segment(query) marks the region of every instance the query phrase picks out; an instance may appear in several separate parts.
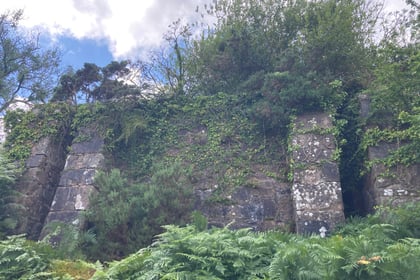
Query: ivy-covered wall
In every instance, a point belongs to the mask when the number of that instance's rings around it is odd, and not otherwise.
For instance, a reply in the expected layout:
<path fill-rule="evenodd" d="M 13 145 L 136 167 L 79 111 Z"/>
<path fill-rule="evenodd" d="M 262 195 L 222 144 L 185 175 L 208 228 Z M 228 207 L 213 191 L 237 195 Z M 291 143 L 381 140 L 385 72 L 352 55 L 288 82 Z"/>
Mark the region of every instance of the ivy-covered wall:
<path fill-rule="evenodd" d="M 412 164 L 408 166 L 402 164 L 398 164 L 390 167 L 381 162 L 398 149 L 398 143 L 381 143 L 376 146 L 368 147 L 368 159 L 372 164 L 371 168 L 366 177 L 365 188 L 365 193 L 366 205 L 371 213 L 376 205 L 390 205 L 395 206 L 400 205 L 406 202 L 411 202 L 420 200 L 420 164 Z"/>
<path fill-rule="evenodd" d="M 8 125 L 12 130 L 7 143 L 9 156 L 27 162 L 17 190 L 23 194 L 20 198 L 24 211 L 17 232 L 27 232 L 31 238 L 37 239 L 45 222 L 58 221 L 73 224 L 89 203 L 92 193 L 96 193 L 95 202 L 99 205 L 106 205 L 107 200 L 121 202 L 125 208 L 115 212 L 116 227 L 108 232 L 116 239 L 140 228 L 148 230 L 141 242 L 150 242 L 153 235 L 159 233 L 160 225 L 167 223 L 186 223 L 192 211 L 197 210 L 205 215 L 210 226 L 238 228 L 252 228 L 256 230 L 279 229 L 304 233 L 326 233 L 345 219 L 338 165 L 340 149 L 335 138 L 340 131 L 330 116 L 324 113 L 315 113 L 298 116 L 290 127 L 290 135 L 267 133 L 252 116 L 246 113 L 247 104 L 241 102 L 241 97 L 220 93 L 216 95 L 173 100 L 168 98 L 129 103 L 120 102 L 85 104 L 71 109 L 63 104 L 51 104 L 28 113 L 15 113 L 8 116 Z M 94 192 L 96 170 L 104 170 L 102 181 L 107 180 L 107 171 L 118 168 L 117 181 L 107 182 L 110 192 Z M 368 205 L 379 204 L 385 201 L 377 195 L 379 185 L 367 184 L 365 189 Z M 418 188 L 418 169 L 410 169 L 409 184 L 413 190 Z M 85 226 L 95 228 L 100 221 L 93 219 L 102 209 L 93 209 Z M 119 190 L 112 187 L 113 182 L 118 182 Z M 411 190 L 406 199 L 414 197 Z"/>
<path fill-rule="evenodd" d="M 41 231 L 46 217 L 49 211 L 60 177 L 60 173 L 64 167 L 67 148 L 71 140 L 70 131 L 70 126 L 72 115 L 72 110 L 65 105 L 55 104 L 54 105 L 42 107 L 26 113 L 22 111 L 10 112 L 6 118 L 9 127 L 11 131 L 5 144 L 8 154 L 16 160 L 16 163 L 22 165 L 22 174 L 18 179 L 16 183 L 15 190 L 19 193 L 16 197 L 17 213 L 17 224 L 15 230 L 16 233 L 26 233 L 29 239 L 37 239 Z"/>

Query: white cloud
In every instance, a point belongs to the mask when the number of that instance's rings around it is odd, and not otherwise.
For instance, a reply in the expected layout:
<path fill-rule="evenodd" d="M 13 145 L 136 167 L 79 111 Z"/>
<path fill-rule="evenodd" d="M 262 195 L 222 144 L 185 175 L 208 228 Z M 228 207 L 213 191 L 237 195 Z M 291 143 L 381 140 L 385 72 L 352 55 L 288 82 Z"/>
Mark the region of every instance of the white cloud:
<path fill-rule="evenodd" d="M 53 36 L 60 35 L 65 35 L 77 38 L 86 38 L 106 41 L 109 49 L 115 58 L 121 58 L 132 57 L 139 54 L 143 51 L 158 46 L 162 41 L 162 36 L 172 22 L 179 18 L 190 19 L 199 15 L 194 12 L 196 6 L 211 2 L 211 0 L 58 0 L 19 0 L 3 1 L 0 13 L 7 9 L 14 9 L 23 8 L 25 19 L 22 24 L 27 27 L 37 27 Z M 386 0 L 387 9 L 399 9 L 404 4 L 404 0 Z"/>
<path fill-rule="evenodd" d="M 115 58 L 122 58 L 138 54 L 141 49 L 145 50 L 158 46 L 162 41 L 162 36 L 172 22 L 180 18 L 187 18 L 195 15 L 194 11 L 196 6 L 207 1 L 203 0 L 59 0 L 16 0 L 1 4 L 0 13 L 8 9 L 24 9 L 24 19 L 21 24 L 26 27 L 37 28 L 54 36 L 65 35 L 77 38 L 84 38 L 104 40 L 108 43 L 109 49 Z"/>

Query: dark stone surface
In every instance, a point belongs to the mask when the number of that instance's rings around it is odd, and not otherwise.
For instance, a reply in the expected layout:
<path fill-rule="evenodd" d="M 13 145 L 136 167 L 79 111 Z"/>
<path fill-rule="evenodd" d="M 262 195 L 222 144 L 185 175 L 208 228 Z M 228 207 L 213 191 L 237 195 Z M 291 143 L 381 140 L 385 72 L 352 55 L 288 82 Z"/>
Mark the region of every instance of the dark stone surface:
<path fill-rule="evenodd" d="M 62 175 L 60 179 L 59 186 L 84 185 L 89 184 L 93 184 L 94 178 L 96 171 L 95 169 L 77 169 L 75 170 L 65 170 Z"/>
<path fill-rule="evenodd" d="M 46 224 L 48 224 L 55 221 L 59 221 L 64 223 L 76 225 L 80 225 L 81 218 L 80 216 L 80 212 L 70 211 L 61 211 L 59 212 L 50 212 L 47 217 L 46 220 Z"/>
<path fill-rule="evenodd" d="M 251 182 L 252 187 L 246 186 L 238 186 L 230 195 L 226 197 L 226 202 L 218 204 L 211 200 L 214 194 L 217 189 L 217 184 L 211 183 L 206 179 L 204 179 L 209 186 L 206 190 L 201 182 L 197 182 L 197 185 L 201 186 L 199 190 L 195 189 L 196 198 L 195 209 L 201 211 L 208 219 L 210 225 L 221 226 L 228 226 L 233 229 L 244 228 L 251 228 L 255 230 L 267 230 L 277 228 L 281 228 L 285 230 L 290 230 L 293 218 L 290 190 L 290 186 L 288 183 L 276 180 L 256 170 L 254 174 L 247 180 Z M 266 169 L 269 167 L 265 167 L 261 169 Z M 211 201 L 211 203 L 206 202 Z"/>
<path fill-rule="evenodd" d="M 369 159 L 382 159 L 388 156 L 390 152 L 394 151 L 395 150 L 397 146 L 394 144 L 383 143 L 376 146 L 370 147 L 368 149 L 368 155 Z"/>
<path fill-rule="evenodd" d="M 309 234 L 311 233 L 316 234 L 320 234 L 320 230 L 323 226 L 327 230 L 327 234 L 331 232 L 334 228 L 334 227 L 343 222 L 343 217 L 341 211 L 319 211 L 315 213 L 309 212 L 302 213 L 302 217 L 307 217 L 297 221 L 296 226 L 296 230 L 298 233 Z"/>
<path fill-rule="evenodd" d="M 368 118 L 370 113 L 371 100 L 368 94 L 361 94 L 358 96 L 360 107 L 360 117 L 364 118 Z"/>
<path fill-rule="evenodd" d="M 72 144 L 70 148 L 70 152 L 65 164 L 54 199 L 51 205 L 49 214 L 44 227 L 48 228 L 48 224 L 55 221 L 73 224 L 77 226 L 82 226 L 78 218 L 81 212 L 87 209 L 91 193 L 96 190 L 93 185 L 96 171 L 102 168 L 104 163 L 104 156 L 102 153 L 102 148 L 104 144 L 103 140 L 93 128 L 84 128 L 79 134 L 80 137 L 76 137 L 77 142 Z M 85 137 L 86 141 L 79 141 Z"/>
<path fill-rule="evenodd" d="M 26 167 L 28 168 L 39 167 L 45 164 L 46 162 L 47 156 L 43 154 L 42 155 L 38 154 L 39 155 L 34 155 L 30 156 L 26 162 Z"/>
<path fill-rule="evenodd" d="M 56 192 L 50 211 L 77 211 L 87 209 L 89 201 L 89 197 L 94 189 L 93 186 L 87 185 L 85 186 L 59 187 Z"/>
<path fill-rule="evenodd" d="M 97 136 L 92 136 L 92 138 L 85 142 L 76 143 L 72 144 L 71 149 L 71 153 L 74 154 L 79 154 L 96 153 L 100 153 L 102 150 L 104 143 L 103 139 L 101 137 Z"/>
<path fill-rule="evenodd" d="M 336 163 L 328 162 L 324 162 L 322 165 L 322 173 L 324 177 L 325 181 L 330 182 L 339 180 L 340 176 L 338 166 Z"/>
<path fill-rule="evenodd" d="M 389 204 L 393 206 L 397 206 L 403 203 L 416 201 L 420 200 L 420 164 L 413 164 L 409 166 L 400 165 L 395 167 L 389 168 L 385 167 L 383 163 L 378 162 L 373 165 L 365 179 L 365 185 L 363 190 L 365 199 L 365 207 L 368 212 L 373 212 L 375 206 L 380 205 Z M 371 160 L 386 158 L 391 152 L 397 150 L 398 145 L 390 143 L 381 143 L 376 146 L 368 148 L 368 159 Z"/>
<path fill-rule="evenodd" d="M 18 196 L 16 203 L 24 206 L 14 233 L 18 234 L 22 233 L 26 233 L 29 239 L 38 239 L 40 233 L 45 219 L 49 211 L 49 206 L 53 199 L 56 188 L 58 184 L 60 173 L 65 163 L 66 152 L 68 136 L 64 133 L 61 140 L 48 137 L 42 139 L 33 146 L 31 155 L 25 165 L 26 169 L 16 183 L 16 190 L 23 195 Z"/>
<path fill-rule="evenodd" d="M 300 234 L 320 234 L 320 230 L 323 226 L 327 231 L 327 234 L 329 230 L 330 232 L 330 222 L 328 221 L 306 220 L 308 221 L 306 221 L 302 220 L 298 221 L 296 226 L 297 230 Z"/>

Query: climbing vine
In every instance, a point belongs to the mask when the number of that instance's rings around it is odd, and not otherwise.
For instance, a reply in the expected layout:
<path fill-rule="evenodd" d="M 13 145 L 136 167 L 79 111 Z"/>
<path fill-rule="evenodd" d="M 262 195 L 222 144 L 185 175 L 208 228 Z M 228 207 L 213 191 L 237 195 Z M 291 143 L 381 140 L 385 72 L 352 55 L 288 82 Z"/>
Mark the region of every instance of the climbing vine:
<path fill-rule="evenodd" d="M 395 149 L 389 152 L 387 156 L 381 159 L 372 159 L 367 161 L 365 165 L 366 169 L 365 172 L 371 168 L 375 164 L 379 163 L 384 165 L 389 173 L 390 169 L 401 164 L 407 166 L 413 164 L 420 163 L 420 107 L 414 107 L 413 113 L 410 113 L 403 111 L 399 114 L 398 119 L 400 126 L 396 128 L 381 129 L 377 127 L 368 129 L 365 134 L 360 148 L 365 152 L 370 147 L 376 146 L 382 143 L 387 143 L 395 145 Z"/>
<path fill-rule="evenodd" d="M 11 111 L 8 112 L 5 117 L 5 127 L 9 132 L 5 144 L 6 156 L 13 160 L 24 162 L 30 154 L 33 143 L 38 142 L 42 137 L 51 136 L 61 136 L 66 133 L 66 131 L 70 125 L 73 112 L 72 107 L 64 103 L 51 103 L 44 105 L 35 107 L 33 110 L 26 112 L 21 110 Z"/>

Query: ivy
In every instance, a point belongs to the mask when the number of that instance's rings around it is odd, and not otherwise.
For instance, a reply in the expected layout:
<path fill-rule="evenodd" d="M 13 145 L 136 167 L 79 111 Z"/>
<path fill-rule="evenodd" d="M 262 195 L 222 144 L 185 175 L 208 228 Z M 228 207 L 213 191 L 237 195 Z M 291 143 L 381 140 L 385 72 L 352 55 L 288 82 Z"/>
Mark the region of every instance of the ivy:
<path fill-rule="evenodd" d="M 59 138 L 65 136 L 66 133 L 71 121 L 72 115 L 72 108 L 68 105 L 64 103 L 51 103 L 37 107 L 31 111 L 25 112 L 21 110 L 11 111 L 8 112 L 5 117 L 5 128 L 10 131 L 5 142 L 6 154 L 8 158 L 22 162 L 26 160 L 30 154 L 33 143 L 37 142 L 44 137 L 50 136 Z"/>
<path fill-rule="evenodd" d="M 420 107 L 413 107 L 413 113 L 409 113 L 403 110 L 399 115 L 398 119 L 402 129 L 380 129 L 376 127 L 368 129 L 365 134 L 360 148 L 365 151 L 370 147 L 376 146 L 385 143 L 395 144 L 396 148 L 395 150 L 390 152 L 384 159 L 372 159 L 366 162 L 366 166 L 368 170 L 373 165 L 379 163 L 384 164 L 390 171 L 390 168 L 400 165 L 408 166 L 414 164 L 420 163 L 420 155 L 418 151 L 420 150 Z"/>

